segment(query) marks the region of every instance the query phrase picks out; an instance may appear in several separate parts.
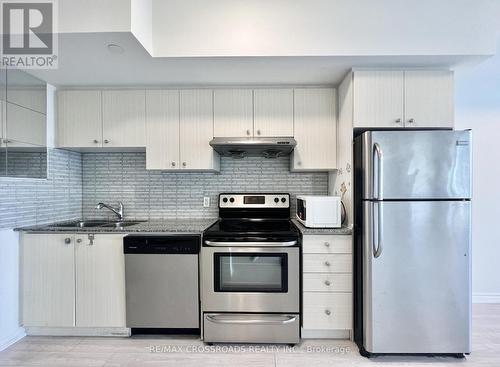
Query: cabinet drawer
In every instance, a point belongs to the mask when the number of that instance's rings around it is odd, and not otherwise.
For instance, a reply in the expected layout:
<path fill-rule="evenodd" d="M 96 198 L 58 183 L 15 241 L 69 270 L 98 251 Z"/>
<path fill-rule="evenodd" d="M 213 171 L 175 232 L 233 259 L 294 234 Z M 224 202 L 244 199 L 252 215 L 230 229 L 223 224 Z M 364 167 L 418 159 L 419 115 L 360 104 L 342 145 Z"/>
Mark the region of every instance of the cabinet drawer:
<path fill-rule="evenodd" d="M 328 293 L 304 292 L 303 297 L 303 329 L 352 329 L 352 293 Z"/>
<path fill-rule="evenodd" d="M 303 253 L 344 253 L 348 254 L 352 253 L 352 236 L 348 235 L 303 235 Z"/>
<path fill-rule="evenodd" d="M 341 274 L 319 273 L 303 273 L 303 290 L 313 292 L 352 292 L 352 282 L 353 284 L 352 274 Z"/>
<path fill-rule="evenodd" d="M 303 272 L 322 273 L 348 273 L 352 272 L 352 254 L 303 254 Z"/>

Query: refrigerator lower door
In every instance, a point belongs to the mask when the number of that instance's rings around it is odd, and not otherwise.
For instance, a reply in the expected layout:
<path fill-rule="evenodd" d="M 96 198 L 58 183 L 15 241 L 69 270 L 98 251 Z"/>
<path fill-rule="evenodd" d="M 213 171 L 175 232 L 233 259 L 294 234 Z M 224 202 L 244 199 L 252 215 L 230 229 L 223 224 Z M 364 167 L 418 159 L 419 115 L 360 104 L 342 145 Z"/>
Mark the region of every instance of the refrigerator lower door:
<path fill-rule="evenodd" d="M 470 201 L 363 202 L 363 204 L 364 217 L 363 240 L 363 344 L 366 351 L 372 353 L 471 353 L 470 333 L 471 323 Z"/>

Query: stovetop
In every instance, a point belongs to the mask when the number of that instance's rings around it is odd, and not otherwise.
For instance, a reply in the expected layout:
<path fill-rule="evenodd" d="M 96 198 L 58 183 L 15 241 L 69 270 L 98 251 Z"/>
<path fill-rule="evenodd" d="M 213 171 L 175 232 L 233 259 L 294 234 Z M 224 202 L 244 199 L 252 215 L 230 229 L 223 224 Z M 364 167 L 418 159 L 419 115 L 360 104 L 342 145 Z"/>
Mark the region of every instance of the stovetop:
<path fill-rule="evenodd" d="M 220 219 L 204 232 L 204 238 L 224 238 L 230 240 L 264 240 L 269 241 L 274 240 L 297 239 L 300 233 L 290 219 Z"/>

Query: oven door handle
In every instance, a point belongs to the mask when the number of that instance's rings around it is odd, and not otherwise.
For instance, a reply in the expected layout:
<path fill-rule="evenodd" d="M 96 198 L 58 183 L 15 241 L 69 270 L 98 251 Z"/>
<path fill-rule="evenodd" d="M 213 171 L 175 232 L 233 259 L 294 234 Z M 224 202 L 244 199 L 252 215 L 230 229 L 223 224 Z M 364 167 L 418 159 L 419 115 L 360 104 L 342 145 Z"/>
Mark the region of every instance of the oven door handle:
<path fill-rule="evenodd" d="M 279 315 L 275 316 L 248 318 L 242 318 L 237 316 L 219 315 L 205 315 L 206 319 L 211 322 L 221 324 L 263 324 L 267 325 L 286 324 L 295 322 L 297 320 L 297 316 L 285 316 Z"/>
<path fill-rule="evenodd" d="M 289 247 L 297 245 L 297 241 L 275 242 L 225 242 L 213 241 L 205 240 L 204 242 L 207 246 L 220 247 Z"/>

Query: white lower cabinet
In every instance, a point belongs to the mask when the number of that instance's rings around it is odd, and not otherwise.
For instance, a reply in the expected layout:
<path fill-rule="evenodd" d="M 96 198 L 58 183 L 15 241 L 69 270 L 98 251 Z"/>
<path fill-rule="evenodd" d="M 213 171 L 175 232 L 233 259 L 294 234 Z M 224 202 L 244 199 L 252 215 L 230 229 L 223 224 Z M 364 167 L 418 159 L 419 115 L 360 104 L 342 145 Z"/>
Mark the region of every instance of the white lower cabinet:
<path fill-rule="evenodd" d="M 22 298 L 22 325 L 27 326 L 52 327 L 69 327 L 75 325 L 75 285 L 74 248 L 71 235 L 65 234 L 22 234 L 21 276 Z"/>
<path fill-rule="evenodd" d="M 76 251 L 75 256 L 76 278 L 76 326 L 83 327 L 125 327 L 126 322 L 125 311 L 125 276 L 123 246 L 123 236 L 112 234 L 96 234 L 93 240 L 82 234 L 76 236 Z"/>
<path fill-rule="evenodd" d="M 124 235 L 118 234 L 22 234 L 21 248 L 22 254 L 21 270 L 22 274 L 22 324 L 26 327 L 46 327 L 50 328 L 71 327 L 91 327 L 100 328 L 125 327 L 125 286 L 124 259 L 122 241 Z"/>
<path fill-rule="evenodd" d="M 349 338 L 352 333 L 352 311 L 353 303 L 352 282 L 352 237 L 347 235 L 303 235 L 303 281 L 302 308 L 303 312 L 302 323 L 302 338 Z"/>

